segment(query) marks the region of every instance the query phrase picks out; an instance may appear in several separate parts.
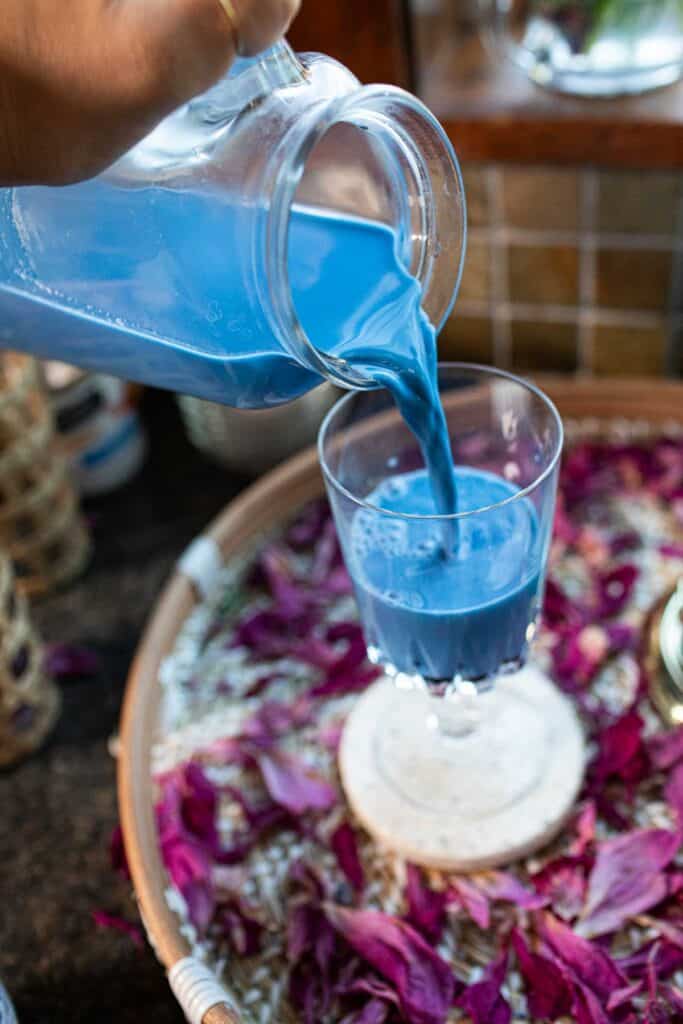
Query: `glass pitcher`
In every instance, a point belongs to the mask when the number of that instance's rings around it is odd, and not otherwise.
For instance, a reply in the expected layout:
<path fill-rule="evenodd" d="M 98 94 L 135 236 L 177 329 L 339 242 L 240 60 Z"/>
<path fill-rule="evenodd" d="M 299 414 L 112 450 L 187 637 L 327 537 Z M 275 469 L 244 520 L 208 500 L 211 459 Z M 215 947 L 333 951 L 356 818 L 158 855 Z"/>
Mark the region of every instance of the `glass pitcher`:
<path fill-rule="evenodd" d="M 362 267 L 363 244 L 347 245 L 351 233 L 390 229 L 397 259 L 421 284 L 423 310 L 438 329 L 455 299 L 466 239 L 462 182 L 455 154 L 439 123 L 416 98 L 392 86 L 362 86 L 345 67 L 318 53 L 297 57 L 283 41 L 257 59 L 240 59 L 214 88 L 175 112 L 106 172 L 85 183 L 60 188 L 28 187 L 0 191 L 0 344 L 239 407 L 267 407 L 291 400 L 326 378 L 344 387 L 365 388 L 372 383 L 344 359 L 343 351 L 359 312 L 381 277 L 381 267 Z M 330 314 L 325 295 L 341 305 Z M 302 302 L 309 305 L 305 329 L 301 317 Z"/>

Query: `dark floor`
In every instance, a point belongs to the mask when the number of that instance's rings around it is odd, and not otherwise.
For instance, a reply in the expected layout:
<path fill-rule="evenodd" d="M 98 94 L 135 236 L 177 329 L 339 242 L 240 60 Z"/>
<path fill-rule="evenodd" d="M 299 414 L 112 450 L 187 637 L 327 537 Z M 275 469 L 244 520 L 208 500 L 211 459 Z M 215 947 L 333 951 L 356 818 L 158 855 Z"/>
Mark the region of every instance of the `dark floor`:
<path fill-rule="evenodd" d="M 49 744 L 35 757 L 0 775 L 0 975 L 14 1000 L 20 1024 L 137 1024 L 141 1021 L 180 1024 L 183 1018 L 169 992 L 163 973 L 150 951 L 139 952 L 125 935 L 94 928 L 90 911 L 99 908 L 137 918 L 129 886 L 112 874 L 108 858 L 108 839 L 116 820 L 115 765 L 107 750 L 107 740 L 116 729 L 127 671 L 144 623 L 173 564 L 183 548 L 246 482 L 206 462 L 185 440 L 173 400 L 163 393 L 147 392 L 142 411 L 151 436 L 151 457 L 135 481 L 114 495 L 91 502 L 85 510 L 92 520 L 96 551 L 89 570 L 75 585 L 35 606 L 32 612 L 46 642 L 74 642 L 94 648 L 102 660 L 98 676 L 64 685 L 62 718 Z"/>

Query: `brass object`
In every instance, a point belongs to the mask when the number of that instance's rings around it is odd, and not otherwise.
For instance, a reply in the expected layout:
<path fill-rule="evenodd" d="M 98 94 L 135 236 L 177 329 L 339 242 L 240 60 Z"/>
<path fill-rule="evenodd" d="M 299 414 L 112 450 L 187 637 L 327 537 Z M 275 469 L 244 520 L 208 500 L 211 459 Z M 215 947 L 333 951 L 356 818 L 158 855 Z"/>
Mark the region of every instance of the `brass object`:
<path fill-rule="evenodd" d="M 659 713 L 670 726 L 683 724 L 683 579 L 673 592 L 666 595 L 655 610 L 651 624 L 649 646 L 650 696 Z"/>

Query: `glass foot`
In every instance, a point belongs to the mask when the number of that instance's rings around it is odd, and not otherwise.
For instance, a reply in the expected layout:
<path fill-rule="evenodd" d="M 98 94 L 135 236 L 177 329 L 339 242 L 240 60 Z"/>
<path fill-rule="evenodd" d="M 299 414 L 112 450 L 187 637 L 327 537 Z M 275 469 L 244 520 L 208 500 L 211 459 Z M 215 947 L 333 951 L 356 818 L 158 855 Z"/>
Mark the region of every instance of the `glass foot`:
<path fill-rule="evenodd" d="M 582 731 L 573 706 L 538 669 L 530 665 L 515 675 L 500 680 L 492 690 L 469 701 L 466 694 L 454 699 L 435 699 L 420 691 L 399 691 L 388 679 L 378 682 L 359 699 L 347 721 L 340 750 L 340 775 L 350 804 L 363 825 L 381 843 L 413 862 L 449 870 L 479 870 L 507 863 L 546 844 L 561 827 L 571 810 L 583 780 L 584 750 Z"/>

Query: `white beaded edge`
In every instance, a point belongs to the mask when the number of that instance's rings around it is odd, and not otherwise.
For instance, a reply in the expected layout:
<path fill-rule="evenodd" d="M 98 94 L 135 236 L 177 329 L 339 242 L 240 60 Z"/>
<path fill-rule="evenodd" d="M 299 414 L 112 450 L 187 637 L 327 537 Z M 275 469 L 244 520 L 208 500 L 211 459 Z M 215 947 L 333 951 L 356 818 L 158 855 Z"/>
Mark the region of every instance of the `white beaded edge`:
<path fill-rule="evenodd" d="M 217 982 L 213 973 L 206 964 L 189 955 L 176 962 L 168 972 L 169 984 L 187 1019 L 190 1024 L 201 1024 L 207 1011 L 218 1004 L 234 1005 L 226 990 Z"/>
<path fill-rule="evenodd" d="M 219 547 L 211 537 L 201 536 L 190 543 L 178 561 L 178 567 L 195 585 L 203 597 L 208 597 L 217 582 L 223 566 L 222 556 Z"/>

